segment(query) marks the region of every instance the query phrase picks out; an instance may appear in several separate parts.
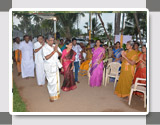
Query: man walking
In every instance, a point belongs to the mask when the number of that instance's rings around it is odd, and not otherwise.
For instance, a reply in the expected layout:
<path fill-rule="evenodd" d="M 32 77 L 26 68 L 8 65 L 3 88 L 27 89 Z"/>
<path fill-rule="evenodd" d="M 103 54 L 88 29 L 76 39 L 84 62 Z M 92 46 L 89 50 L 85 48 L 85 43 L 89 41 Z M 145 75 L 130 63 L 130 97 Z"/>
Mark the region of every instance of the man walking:
<path fill-rule="evenodd" d="M 59 72 L 59 68 L 63 67 L 62 66 L 58 58 L 58 56 L 61 56 L 61 52 L 62 53 L 59 47 L 58 48 L 58 44 L 54 45 L 53 42 L 54 44 L 54 38 L 52 36 L 48 36 L 47 40 L 47 44 L 45 46 L 44 44 L 43 51 L 43 55 L 45 59 L 44 62 L 44 68 L 47 80 L 48 80 L 48 86 L 47 84 L 49 94 L 50 96 L 50 102 L 54 102 L 54 100 L 57 100 L 60 96 L 60 83 Z"/>
<path fill-rule="evenodd" d="M 45 83 L 45 77 L 44 66 L 44 62 L 42 53 L 42 49 L 45 44 L 44 39 L 45 38 L 41 35 L 40 35 L 37 37 L 38 41 L 34 43 L 34 47 L 35 59 L 36 72 L 37 82 L 39 86 L 43 86 Z"/>
<path fill-rule="evenodd" d="M 29 42 L 29 36 L 27 35 L 24 36 L 24 41 L 21 42 L 19 46 L 19 50 L 18 54 L 19 52 L 18 57 L 18 61 L 20 61 L 20 52 L 22 55 L 21 67 L 22 73 L 22 78 L 25 78 L 34 77 L 34 68 L 33 53 L 33 44 L 32 44 L 30 40 Z"/>
<path fill-rule="evenodd" d="M 13 50 L 15 54 L 15 61 L 16 61 L 16 65 L 17 65 L 18 76 L 20 76 L 21 75 L 21 52 L 19 53 L 20 38 L 18 37 L 15 38 L 15 42 L 13 46 Z M 19 56 L 19 59 L 18 59 Z M 20 55 L 19 54 L 20 54 Z"/>

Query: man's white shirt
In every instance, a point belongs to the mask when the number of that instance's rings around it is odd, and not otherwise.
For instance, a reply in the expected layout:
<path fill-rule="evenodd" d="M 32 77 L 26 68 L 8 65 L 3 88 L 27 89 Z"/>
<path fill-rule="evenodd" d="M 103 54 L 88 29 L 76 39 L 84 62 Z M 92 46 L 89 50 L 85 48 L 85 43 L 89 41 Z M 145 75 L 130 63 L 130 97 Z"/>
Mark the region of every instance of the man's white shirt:
<path fill-rule="evenodd" d="M 41 62 L 45 61 L 43 59 L 42 48 L 37 52 L 35 54 L 35 64 Z M 37 42 L 34 43 L 34 50 L 35 50 L 41 47 L 43 45 L 41 43 L 37 41 Z"/>
<path fill-rule="evenodd" d="M 81 46 L 76 44 L 75 46 L 73 45 L 72 49 L 76 52 L 75 61 L 73 62 L 77 62 L 81 60 L 79 60 L 80 53 L 82 50 L 82 48 L 80 47 Z"/>

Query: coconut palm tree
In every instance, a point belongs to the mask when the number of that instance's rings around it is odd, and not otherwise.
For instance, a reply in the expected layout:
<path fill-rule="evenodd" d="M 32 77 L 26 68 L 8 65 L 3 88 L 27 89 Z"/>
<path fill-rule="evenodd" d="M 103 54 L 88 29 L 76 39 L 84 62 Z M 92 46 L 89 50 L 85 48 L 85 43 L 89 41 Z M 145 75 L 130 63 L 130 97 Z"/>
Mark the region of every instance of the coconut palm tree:
<path fill-rule="evenodd" d="M 63 28 L 64 33 L 66 38 L 67 38 L 71 39 L 72 37 L 71 30 L 74 28 L 75 24 L 77 21 L 80 15 L 84 16 L 84 14 L 82 13 L 58 13 L 54 15 L 57 17 L 57 21 L 59 24 L 61 28 Z"/>
<path fill-rule="evenodd" d="M 96 22 L 96 18 L 93 18 L 92 21 L 92 36 L 93 38 L 103 32 L 102 28 L 104 27 L 102 26 L 100 22 L 99 24 L 97 20 Z"/>
<path fill-rule="evenodd" d="M 142 34 L 143 38 L 146 38 L 147 34 L 147 26 L 146 13 L 142 12 L 137 12 L 139 13 L 127 13 L 126 16 L 127 17 L 125 23 L 125 25 L 124 34 L 128 34 L 131 35 L 136 38 L 136 41 L 138 41 L 138 36 L 139 34 L 139 38 L 141 41 L 141 36 Z"/>
<path fill-rule="evenodd" d="M 120 25 L 121 17 L 121 13 L 115 13 L 115 29 L 114 33 L 115 35 L 119 35 L 120 31 Z"/>

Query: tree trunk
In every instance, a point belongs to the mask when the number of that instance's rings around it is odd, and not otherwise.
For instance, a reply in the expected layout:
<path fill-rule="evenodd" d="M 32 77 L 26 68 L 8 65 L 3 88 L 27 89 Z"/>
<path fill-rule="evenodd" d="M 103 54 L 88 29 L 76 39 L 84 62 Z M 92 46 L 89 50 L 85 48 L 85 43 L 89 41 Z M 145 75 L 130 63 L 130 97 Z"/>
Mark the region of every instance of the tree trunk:
<path fill-rule="evenodd" d="M 68 27 L 66 27 L 66 31 L 65 34 L 66 38 L 71 39 L 70 28 Z"/>
<path fill-rule="evenodd" d="M 98 16 L 104 29 L 105 33 L 107 36 L 107 37 L 109 40 L 110 42 L 111 39 L 106 30 L 102 19 L 99 13 L 98 12 Z"/>
<path fill-rule="evenodd" d="M 134 13 L 134 17 L 136 22 L 136 26 L 138 31 L 140 41 L 141 47 L 142 45 L 141 36 L 141 32 L 140 31 L 138 18 L 136 13 Z"/>
<path fill-rule="evenodd" d="M 118 35 L 119 35 L 120 31 L 120 23 L 121 17 L 121 13 L 115 13 L 115 33 L 113 34 Z"/>

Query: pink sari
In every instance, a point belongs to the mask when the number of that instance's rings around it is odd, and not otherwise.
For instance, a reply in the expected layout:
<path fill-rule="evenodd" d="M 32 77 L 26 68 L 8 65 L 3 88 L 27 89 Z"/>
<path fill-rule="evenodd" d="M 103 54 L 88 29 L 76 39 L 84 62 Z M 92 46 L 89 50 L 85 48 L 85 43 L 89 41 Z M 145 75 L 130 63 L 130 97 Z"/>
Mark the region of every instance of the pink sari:
<path fill-rule="evenodd" d="M 68 52 L 67 51 L 66 49 L 64 50 L 63 51 L 61 59 L 62 57 L 62 63 L 64 70 L 64 79 L 63 84 L 61 88 L 63 91 L 68 91 L 73 90 L 77 88 L 74 77 L 73 72 L 73 70 L 71 70 L 72 64 L 74 62 L 76 53 L 72 50 Z"/>
<path fill-rule="evenodd" d="M 97 48 L 98 49 L 93 48 L 92 51 L 93 55 L 92 60 L 92 66 L 90 70 L 90 86 L 92 87 L 97 86 L 101 86 L 102 81 L 103 77 L 103 62 L 102 60 L 100 64 L 98 64 L 98 61 L 103 58 L 103 55 L 105 55 L 105 49 L 101 47 Z"/>

